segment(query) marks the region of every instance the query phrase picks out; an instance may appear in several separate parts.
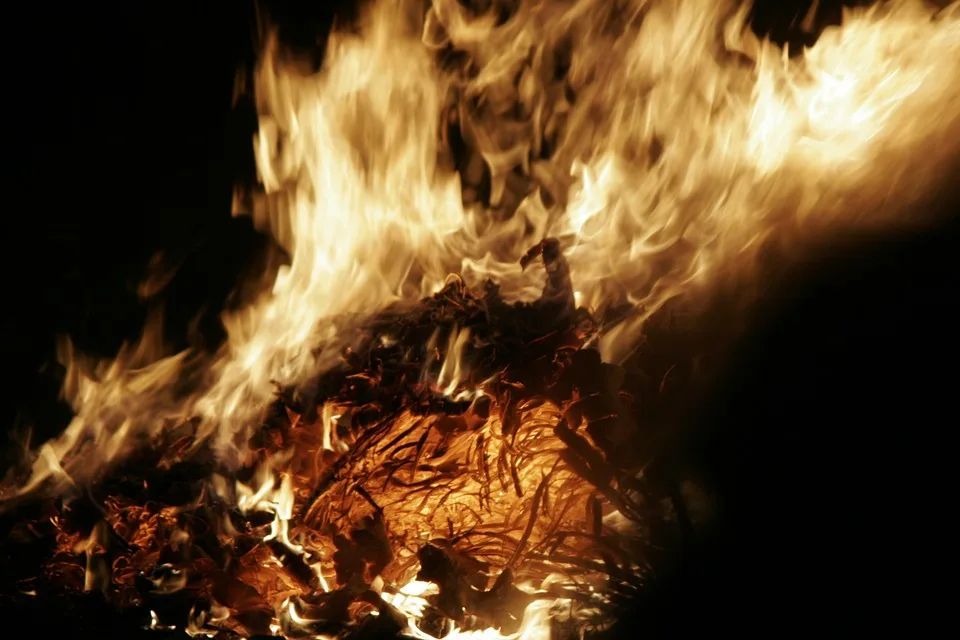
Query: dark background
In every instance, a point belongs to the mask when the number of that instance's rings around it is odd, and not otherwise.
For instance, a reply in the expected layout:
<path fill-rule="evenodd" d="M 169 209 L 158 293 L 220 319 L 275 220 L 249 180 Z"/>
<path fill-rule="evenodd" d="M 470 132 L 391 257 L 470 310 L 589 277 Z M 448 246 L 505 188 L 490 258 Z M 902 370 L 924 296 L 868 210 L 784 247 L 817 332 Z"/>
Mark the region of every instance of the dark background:
<path fill-rule="evenodd" d="M 691 441 L 690 458 L 720 497 L 725 517 L 704 546 L 686 554 L 624 621 L 627 630 L 659 635 L 721 630 L 780 635 L 793 631 L 921 630 L 946 609 L 947 566 L 945 513 L 949 513 L 947 443 L 955 429 L 956 329 L 952 306 L 958 283 L 956 197 L 931 193 L 931 207 L 947 222 L 940 228 L 907 237 L 873 239 L 822 254 L 766 307 L 722 380 L 697 411 L 702 426 Z M 0 345 L 5 372 L 2 421 L 11 426 L 17 414 L 36 424 L 40 436 L 61 429 L 69 413 L 57 404 L 56 371 L 40 371 L 52 360 L 55 334 L 68 333 L 86 350 L 109 354 L 141 329 L 144 313 L 133 292 L 151 254 L 161 249 L 185 261 L 166 298 L 174 337 L 203 308 L 209 341 L 217 340 L 217 313 L 243 272 L 255 271 L 267 245 L 246 220 L 229 217 L 231 182 L 250 171 L 250 137 L 256 124 L 250 108 L 230 109 L 237 64 L 252 63 L 253 3 L 152 2 L 83 7 L 30 4 L 8 10 L 5 66 L 7 156 Z M 340 4 L 270 3 L 291 38 L 306 46 L 326 31 Z M 808 2 L 763 2 L 756 11 L 756 30 L 798 44 L 810 39 L 787 27 Z M 102 628 L 87 619 L 71 627 L 82 635 Z M 838 16 L 835 2 L 821 11 L 821 24 Z"/>

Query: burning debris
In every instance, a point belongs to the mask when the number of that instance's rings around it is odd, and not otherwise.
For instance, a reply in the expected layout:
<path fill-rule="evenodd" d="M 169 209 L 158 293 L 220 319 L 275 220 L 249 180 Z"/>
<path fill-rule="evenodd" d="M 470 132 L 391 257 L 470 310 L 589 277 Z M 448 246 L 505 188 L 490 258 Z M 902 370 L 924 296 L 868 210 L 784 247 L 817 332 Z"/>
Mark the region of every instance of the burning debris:
<path fill-rule="evenodd" d="M 136 608 L 154 626 L 213 636 L 226 630 L 244 636 L 282 632 L 286 636 L 415 633 L 442 637 L 456 629 L 499 629 L 505 636 L 545 622 L 546 613 L 577 620 L 575 628 L 602 627 L 606 608 L 639 588 L 643 573 L 637 562 L 649 557 L 649 527 L 673 527 L 639 472 L 646 459 L 620 368 L 605 364 L 589 345 L 598 328 L 588 313 L 575 307 L 567 267 L 554 239 L 545 240 L 528 255 L 540 256 L 549 275 L 542 297 L 531 303 L 505 303 L 492 282 L 478 295 L 456 279 L 414 308 L 388 309 L 365 324 L 359 348 L 346 352 L 341 365 L 298 387 L 281 389 L 233 482 L 219 472 L 209 449 L 188 455 L 175 431 L 80 496 L 46 501 L 35 518 L 17 518 L 9 535 L 13 542 L 51 549 L 42 576 L 18 576 L 20 592 L 55 589 L 102 592 L 116 606 Z"/>
<path fill-rule="evenodd" d="M 480 629 L 484 637 L 581 634 L 609 624 L 611 608 L 639 593 L 662 548 L 690 533 L 691 521 L 676 483 L 657 467 L 664 428 L 692 355 L 654 322 L 668 300 L 703 297 L 735 276 L 749 275 L 766 249 L 851 226 L 896 222 L 914 194 L 937 181 L 959 138 L 960 3 L 939 10 L 908 0 L 859 11 L 795 60 L 745 29 L 746 7 L 714 0 L 434 2 L 424 9 L 419 2 L 380 2 L 358 32 L 333 35 L 322 71 L 309 75 L 285 62 L 276 39 L 268 39 L 253 84 L 261 124 L 254 146 L 263 193 L 237 200 L 291 255 L 262 300 L 224 319 L 228 342 L 213 356 L 192 351 L 171 355 L 151 348 L 154 325 L 139 344 L 90 373 L 69 353 L 66 389 L 77 415 L 61 437 L 43 445 L 3 485 L 7 564 L 3 591 L 21 599 L 54 592 L 94 594 L 153 631 L 222 638 L 262 636 L 445 637 Z M 618 366 L 633 353 L 644 375 Z M 907 195 L 897 203 L 887 196 L 895 184 Z"/>

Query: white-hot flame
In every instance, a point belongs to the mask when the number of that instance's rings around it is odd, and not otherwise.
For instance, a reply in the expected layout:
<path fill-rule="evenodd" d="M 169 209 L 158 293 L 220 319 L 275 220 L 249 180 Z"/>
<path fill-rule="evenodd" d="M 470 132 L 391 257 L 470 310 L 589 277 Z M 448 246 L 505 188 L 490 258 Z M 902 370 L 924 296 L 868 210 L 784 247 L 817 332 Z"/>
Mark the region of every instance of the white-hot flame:
<path fill-rule="evenodd" d="M 437 586 L 432 583 L 414 580 L 406 584 L 395 594 L 383 592 L 380 596 L 406 616 L 408 627 L 405 632 L 412 637 L 421 640 L 549 640 L 551 636 L 550 619 L 551 610 L 570 604 L 562 599 L 550 599 L 536 600 L 526 609 L 518 631 L 510 634 L 504 634 L 493 628 L 474 630 L 464 630 L 454 626 L 440 638 L 424 632 L 418 625 L 430 603 L 424 598 L 440 593 Z"/>
<path fill-rule="evenodd" d="M 458 270 L 469 285 L 495 275 L 506 292 L 520 297 L 538 292 L 542 275 L 515 265 L 522 252 L 548 234 L 562 239 L 580 302 L 595 311 L 615 302 L 631 301 L 638 313 L 604 335 L 601 345 L 608 360 L 629 352 L 641 321 L 669 298 L 701 292 L 733 271 L 746 272 L 766 240 L 789 244 L 853 226 L 871 227 L 911 219 L 910 206 L 933 188 L 957 156 L 960 98 L 960 3 L 938 10 L 918 0 L 902 0 L 848 13 L 842 26 L 829 28 L 800 58 L 789 58 L 745 29 L 746 10 L 727 0 L 545 1 L 524 3 L 506 23 L 472 15 L 456 0 L 434 0 L 425 20 L 407 1 L 375 4 L 360 34 L 333 34 L 323 71 L 309 76 L 283 64 L 275 39 L 266 49 L 256 76 L 260 129 L 254 149 L 266 193 L 253 214 L 293 255 L 262 302 L 226 320 L 230 341 L 188 397 L 172 390 L 191 356 L 182 354 L 148 363 L 159 355 L 154 327 L 140 344 L 90 377 L 74 360 L 68 390 L 78 416 L 61 438 L 45 445 L 37 454 L 33 475 L 15 491 L 26 494 L 55 477 L 55 490 L 88 480 L 99 466 L 76 456 L 83 450 L 108 463 L 169 424 L 199 417 L 198 441 L 211 439 L 226 462 L 233 459 L 277 381 L 294 382 L 335 362 L 351 324 L 391 302 L 416 300 Z M 452 106 L 491 183 L 491 207 L 463 201 L 476 187 L 476 163 L 462 176 L 454 171 L 444 129 Z M 459 50 L 473 60 L 466 69 L 440 69 L 433 52 L 443 46 Z"/>

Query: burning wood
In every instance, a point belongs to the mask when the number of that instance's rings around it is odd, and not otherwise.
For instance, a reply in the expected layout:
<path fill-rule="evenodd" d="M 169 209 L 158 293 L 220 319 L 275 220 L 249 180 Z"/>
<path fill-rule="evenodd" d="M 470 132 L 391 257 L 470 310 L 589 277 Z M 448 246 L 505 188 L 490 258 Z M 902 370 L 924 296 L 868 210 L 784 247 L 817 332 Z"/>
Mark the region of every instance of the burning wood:
<path fill-rule="evenodd" d="M 378 631 L 404 632 L 423 624 L 439 636 L 451 628 L 496 628 L 507 634 L 518 631 L 531 604 L 542 601 L 600 625 L 603 607 L 638 585 L 639 536 L 629 539 L 602 524 L 611 517 L 642 523 L 640 496 L 622 481 L 638 476 L 637 432 L 621 401 L 622 370 L 603 363 L 587 344 L 598 328 L 587 312 L 575 308 L 566 263 L 550 238 L 527 254 L 540 256 L 549 274 L 542 298 L 532 303 L 505 303 L 492 282 L 478 295 L 456 279 L 415 308 L 383 312 L 366 324 L 360 347 L 346 352 L 340 366 L 299 387 L 280 390 L 262 429 L 253 437 L 250 456 L 233 484 L 220 474 L 207 450 L 177 461 L 153 451 L 143 453 L 78 502 L 47 501 L 43 517 L 17 519 L 11 539 L 52 549 L 42 576 L 31 576 L 32 588 L 101 591 L 116 605 L 155 613 L 154 623 L 214 634 L 225 628 L 242 635 L 277 633 L 274 611 L 281 611 L 280 630 L 291 636 L 313 633 L 369 633 L 365 615 L 378 613 Z"/>

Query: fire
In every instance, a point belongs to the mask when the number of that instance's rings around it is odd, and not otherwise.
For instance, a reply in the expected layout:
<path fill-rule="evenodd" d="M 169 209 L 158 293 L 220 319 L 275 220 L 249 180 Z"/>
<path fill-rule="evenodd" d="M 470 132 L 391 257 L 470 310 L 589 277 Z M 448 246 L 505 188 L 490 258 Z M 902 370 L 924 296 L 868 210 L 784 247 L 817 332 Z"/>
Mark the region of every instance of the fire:
<path fill-rule="evenodd" d="M 399 616 L 407 633 L 429 639 L 423 619 L 438 592 L 424 564 L 424 548 L 444 561 L 470 554 L 484 575 L 509 575 L 502 583 L 464 586 L 474 609 L 500 584 L 528 597 L 510 638 L 546 637 L 557 616 L 574 616 L 573 595 L 582 611 L 603 607 L 602 560 L 591 556 L 602 531 L 632 531 L 631 491 L 599 471 L 609 461 L 570 454 L 609 446 L 563 421 L 597 395 L 516 400 L 504 364 L 484 369 L 477 354 L 497 341 L 457 322 L 440 323 L 423 338 L 381 324 L 371 337 L 370 319 L 416 314 L 423 299 L 445 300 L 460 309 L 481 304 L 478 292 L 492 278 L 506 300 L 545 304 L 572 283 L 576 301 L 605 327 L 577 325 L 571 318 L 574 297 L 553 314 L 563 322 L 551 354 L 595 343 L 606 362 L 619 362 L 634 349 L 645 321 L 671 298 L 703 296 L 732 276 L 749 276 L 761 252 L 772 245 L 786 252 L 843 230 L 910 224 L 910 205 L 945 178 L 960 138 L 960 2 L 938 9 L 916 0 L 898 0 L 850 12 L 797 58 L 754 36 L 746 26 L 748 6 L 728 0 L 541 0 L 516 3 L 506 17 L 473 11 L 456 0 L 410 1 L 371 4 L 360 30 L 332 34 L 322 71 L 305 75 L 272 36 L 266 41 L 254 86 L 261 127 L 253 144 L 263 193 L 236 199 L 292 256 L 262 301 L 225 319 L 229 340 L 216 355 L 164 352 L 159 322 L 110 363 L 90 363 L 68 348 L 63 354 L 76 417 L 61 437 L 40 447 L 25 470 L 4 485 L 4 506 L 38 495 L 77 494 L 139 450 L 164 445 L 161 465 L 172 465 L 210 447 L 218 463 L 206 493 L 248 517 L 269 517 L 256 562 L 286 570 L 261 581 L 253 563 L 238 580 L 254 589 L 274 631 L 307 633 L 336 605 L 343 563 L 361 536 L 377 551 L 358 562 L 353 595 L 371 616 Z M 416 401 L 458 405 L 457 417 L 408 405 L 355 428 L 362 403 L 344 399 L 360 388 L 388 388 L 383 363 L 350 366 L 339 393 L 292 415 L 276 446 L 251 447 L 278 389 L 296 388 L 335 374 L 352 353 L 387 357 L 402 346 L 402 364 L 418 363 Z M 140 540 L 138 563 L 193 535 L 177 523 L 187 507 L 155 512 L 117 503 L 106 520 L 120 538 Z M 110 536 L 101 522 L 87 536 L 61 531 L 60 547 L 86 555 L 85 589 L 108 589 L 102 550 Z M 215 599 L 211 608 L 191 613 L 191 634 L 210 633 L 238 613 Z M 445 637 L 501 637 L 499 630 L 465 631 L 465 619 L 443 629 Z M 556 557 L 581 560 L 575 581 L 556 578 Z M 188 589 L 184 573 L 158 577 L 157 589 Z M 240 533 L 225 514 L 215 532 L 225 541 Z M 546 269 L 528 268 L 530 247 L 539 247 Z M 257 469 L 247 481 L 234 477 L 243 469 Z M 557 355 L 549 376 L 566 367 Z M 229 628 L 260 629 L 248 620 Z"/>

